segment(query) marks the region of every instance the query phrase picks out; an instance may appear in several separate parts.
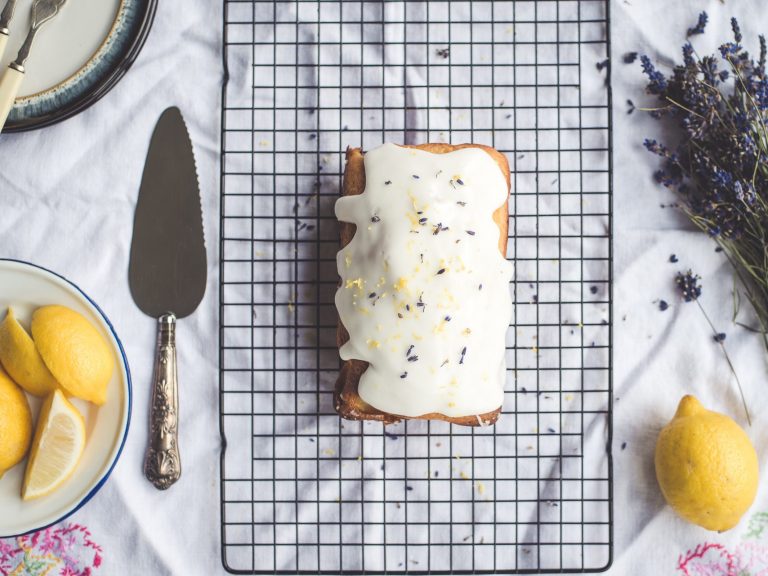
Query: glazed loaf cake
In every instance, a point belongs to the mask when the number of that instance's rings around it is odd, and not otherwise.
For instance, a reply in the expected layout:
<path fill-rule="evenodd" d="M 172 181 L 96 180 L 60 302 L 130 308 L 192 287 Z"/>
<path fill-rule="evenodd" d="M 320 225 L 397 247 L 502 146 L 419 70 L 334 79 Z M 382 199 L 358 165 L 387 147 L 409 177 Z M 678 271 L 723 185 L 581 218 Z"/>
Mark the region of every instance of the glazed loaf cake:
<path fill-rule="evenodd" d="M 367 419 L 393 423 L 405 418 L 436 419 L 469 426 L 494 424 L 501 410 L 506 373 L 505 338 L 512 306 L 509 288 L 513 267 L 506 259 L 510 178 L 506 156 L 491 148 L 479 145 L 426 144 L 415 146 L 384 145 L 366 153 L 357 148 L 347 150 L 342 198 L 336 202 L 336 215 L 341 223 L 341 249 L 336 257 L 340 281 L 335 300 L 339 318 L 337 341 L 343 363 L 335 388 L 335 407 L 342 417 L 356 420 Z"/>

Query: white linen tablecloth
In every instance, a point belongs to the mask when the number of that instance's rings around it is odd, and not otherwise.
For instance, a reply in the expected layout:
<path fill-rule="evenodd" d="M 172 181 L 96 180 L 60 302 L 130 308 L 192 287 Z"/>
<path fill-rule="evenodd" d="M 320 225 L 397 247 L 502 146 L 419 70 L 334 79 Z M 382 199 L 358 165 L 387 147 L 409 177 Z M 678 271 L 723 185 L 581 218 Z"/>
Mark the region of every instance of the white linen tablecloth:
<path fill-rule="evenodd" d="M 125 346 L 134 382 L 134 411 L 128 443 L 110 481 L 86 507 L 57 528 L 71 537 L 70 565 L 81 570 L 89 565 L 95 574 L 205 575 L 224 573 L 220 560 L 217 314 L 220 90 L 221 80 L 221 2 L 162 0 L 147 44 L 127 76 L 102 100 L 79 116 L 44 130 L 0 137 L 0 255 L 35 262 L 69 277 L 94 298 L 111 319 Z M 620 58 L 628 51 L 642 51 L 664 66 L 679 59 L 679 48 L 701 9 L 711 16 L 707 34 L 693 39 L 700 54 L 712 51 L 728 37 L 730 15 L 740 18 L 746 42 L 757 47 L 757 32 L 768 31 L 768 20 L 759 1 L 723 2 L 612 1 L 612 64 L 614 107 L 614 192 L 615 540 L 613 574 L 672 574 L 751 575 L 768 573 L 768 495 L 762 486 L 755 505 L 739 527 L 725 534 L 710 533 L 681 521 L 663 502 L 653 474 L 653 450 L 658 431 L 670 419 L 682 394 L 695 393 L 706 406 L 729 414 L 746 425 L 729 369 L 696 304 L 685 304 L 675 295 L 674 272 L 690 267 L 703 277 L 702 303 L 720 330 L 727 333 L 726 344 L 744 385 L 754 422 L 748 430 L 763 463 L 768 455 L 766 357 L 759 338 L 731 324 L 731 274 L 723 256 L 675 210 L 659 207 L 674 199 L 651 180 L 657 160 L 642 148 L 642 137 L 660 135 L 656 122 L 637 111 L 628 116 L 626 100 L 649 102 L 638 63 L 623 65 Z M 196 314 L 180 322 L 178 330 L 182 420 L 180 429 L 184 471 L 180 482 L 167 492 L 157 492 L 142 476 L 155 323 L 135 308 L 128 289 L 127 270 L 135 202 L 149 138 L 162 109 L 177 104 L 185 115 L 196 151 L 209 255 L 209 289 Z M 659 311 L 658 298 L 671 303 L 669 310 Z M 680 262 L 668 262 L 674 252 Z"/>

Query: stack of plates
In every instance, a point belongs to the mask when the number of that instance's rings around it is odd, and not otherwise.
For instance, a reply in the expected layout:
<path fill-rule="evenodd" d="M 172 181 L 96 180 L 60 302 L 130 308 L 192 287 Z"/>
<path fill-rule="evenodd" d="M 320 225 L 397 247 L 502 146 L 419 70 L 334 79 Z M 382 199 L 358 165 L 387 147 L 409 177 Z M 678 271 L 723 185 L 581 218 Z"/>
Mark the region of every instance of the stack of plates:
<path fill-rule="evenodd" d="M 37 36 L 26 66 L 26 75 L 19 94 L 3 131 L 13 132 L 46 126 L 70 117 L 88 107 L 107 93 L 122 77 L 135 59 L 142 47 L 150 28 L 158 0 L 74 0 L 66 3 L 59 16 Z M 10 27 L 10 38 L 2 62 L 3 69 L 14 59 L 29 29 L 32 0 L 19 0 Z"/>

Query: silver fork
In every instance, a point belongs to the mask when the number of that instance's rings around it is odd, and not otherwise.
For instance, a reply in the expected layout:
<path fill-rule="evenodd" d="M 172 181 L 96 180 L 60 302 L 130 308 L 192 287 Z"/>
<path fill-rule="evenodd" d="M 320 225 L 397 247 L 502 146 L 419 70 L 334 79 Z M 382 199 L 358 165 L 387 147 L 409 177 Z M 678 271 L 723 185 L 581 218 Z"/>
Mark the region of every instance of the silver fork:
<path fill-rule="evenodd" d="M 15 8 L 16 0 L 7 0 L 4 8 L 0 16 L 0 59 L 3 55 L 10 35 L 9 27 Z"/>
<path fill-rule="evenodd" d="M 31 11 L 31 25 L 27 36 L 19 51 L 15 60 L 11 63 L 0 81 L 0 132 L 6 121 L 24 77 L 25 69 L 24 65 L 28 57 L 34 39 L 39 29 L 47 22 L 57 15 L 67 0 L 34 0 Z"/>

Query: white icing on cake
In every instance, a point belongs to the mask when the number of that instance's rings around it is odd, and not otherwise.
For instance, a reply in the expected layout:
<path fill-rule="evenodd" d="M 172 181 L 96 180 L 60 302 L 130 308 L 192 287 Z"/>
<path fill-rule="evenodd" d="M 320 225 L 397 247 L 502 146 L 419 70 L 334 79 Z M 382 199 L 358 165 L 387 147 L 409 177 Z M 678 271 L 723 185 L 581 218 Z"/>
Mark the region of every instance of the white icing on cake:
<path fill-rule="evenodd" d="M 337 219 L 357 225 L 353 240 L 336 255 L 341 284 L 334 297 L 340 318 L 351 338 L 339 349 L 342 360 L 357 359 L 370 363 L 359 382 L 358 392 L 362 399 L 379 410 L 393 414 L 414 417 L 435 412 L 451 417 L 483 414 L 501 407 L 506 376 L 505 336 L 513 309 L 509 286 L 514 267 L 498 252 L 499 228 L 492 218 L 493 212 L 507 201 L 508 188 L 503 174 L 491 155 L 476 147 L 440 154 L 386 144 L 364 154 L 366 189 L 361 195 L 340 198 L 335 205 Z"/>

